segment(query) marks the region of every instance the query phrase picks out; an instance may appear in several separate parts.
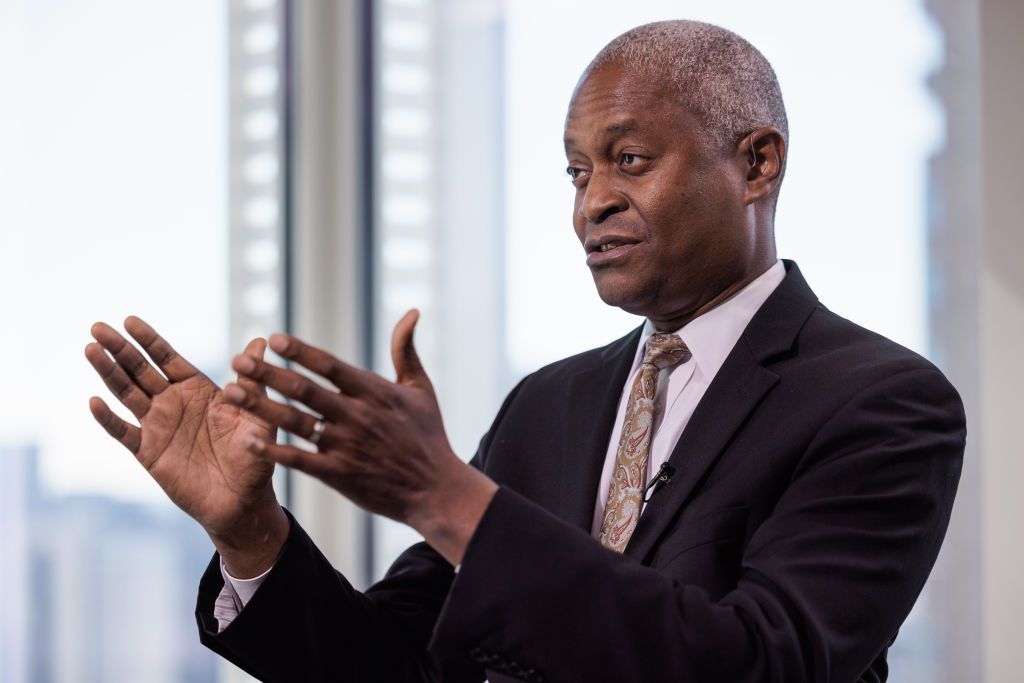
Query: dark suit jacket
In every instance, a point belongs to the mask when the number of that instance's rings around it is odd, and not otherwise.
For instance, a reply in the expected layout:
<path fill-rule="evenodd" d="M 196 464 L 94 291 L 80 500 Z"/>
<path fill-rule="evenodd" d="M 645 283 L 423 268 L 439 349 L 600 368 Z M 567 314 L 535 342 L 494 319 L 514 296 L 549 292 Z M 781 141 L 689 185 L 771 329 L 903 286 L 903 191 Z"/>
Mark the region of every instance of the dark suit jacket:
<path fill-rule="evenodd" d="M 639 330 L 607 346 L 550 365 L 525 378 L 511 391 L 473 461 L 501 486 L 469 545 L 459 574 L 426 544 L 414 545 L 396 561 L 386 578 L 361 594 L 333 569 L 296 523 L 279 562 L 246 608 L 225 632 L 217 636 L 212 604 L 222 585 L 215 557 L 201 583 L 197 612 L 202 642 L 260 678 L 275 681 L 482 681 L 508 681 L 723 682 L 882 681 L 887 675 L 885 652 L 917 597 L 936 558 L 950 515 L 966 437 L 960 398 L 938 370 L 919 356 L 834 314 L 819 303 L 793 263 L 786 277 L 754 317 L 705 394 L 671 456 L 676 475 L 650 501 L 623 555 L 606 551 L 589 534 L 600 474 L 621 390 L 633 359 Z"/>

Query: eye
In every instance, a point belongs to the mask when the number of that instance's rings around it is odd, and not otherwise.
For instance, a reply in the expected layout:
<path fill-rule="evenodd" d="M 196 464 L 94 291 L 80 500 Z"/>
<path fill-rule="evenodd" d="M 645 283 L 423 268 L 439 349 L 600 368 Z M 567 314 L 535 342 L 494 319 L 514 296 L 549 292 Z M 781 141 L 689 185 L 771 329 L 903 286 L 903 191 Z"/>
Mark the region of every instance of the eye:
<path fill-rule="evenodd" d="M 583 177 L 586 172 L 585 169 L 573 166 L 569 166 L 566 168 L 566 172 L 572 181 L 574 184 Z"/>
<path fill-rule="evenodd" d="M 618 166 L 621 171 L 633 175 L 638 175 L 643 173 L 649 168 L 651 158 L 634 152 L 621 152 L 618 157 Z"/>

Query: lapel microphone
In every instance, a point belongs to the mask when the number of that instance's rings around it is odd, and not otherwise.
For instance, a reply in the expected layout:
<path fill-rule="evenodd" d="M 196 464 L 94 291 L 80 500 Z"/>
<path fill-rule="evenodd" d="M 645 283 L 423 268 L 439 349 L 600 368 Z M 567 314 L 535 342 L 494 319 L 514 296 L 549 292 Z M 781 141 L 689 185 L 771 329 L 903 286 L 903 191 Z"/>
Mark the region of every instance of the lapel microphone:
<path fill-rule="evenodd" d="M 663 462 L 655 476 L 647 485 L 644 490 L 643 503 L 649 502 L 658 491 L 669 482 L 675 472 L 675 468 L 667 462 Z"/>

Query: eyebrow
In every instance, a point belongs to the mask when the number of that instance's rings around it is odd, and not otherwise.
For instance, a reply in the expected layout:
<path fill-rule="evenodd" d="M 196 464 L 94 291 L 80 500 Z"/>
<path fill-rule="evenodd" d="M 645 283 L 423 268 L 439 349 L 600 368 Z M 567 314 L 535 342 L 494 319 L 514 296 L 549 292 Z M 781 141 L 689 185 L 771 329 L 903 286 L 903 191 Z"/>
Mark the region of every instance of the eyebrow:
<path fill-rule="evenodd" d="M 602 132 L 607 133 L 620 133 L 633 131 L 642 128 L 632 119 L 622 121 L 613 123 L 606 126 Z"/>
<path fill-rule="evenodd" d="M 607 136 L 617 134 L 622 134 L 635 131 L 642 130 L 642 128 L 634 119 L 630 118 L 609 124 L 600 131 L 602 136 Z M 569 136 L 564 139 L 564 146 L 566 150 L 575 145 L 575 140 Z"/>

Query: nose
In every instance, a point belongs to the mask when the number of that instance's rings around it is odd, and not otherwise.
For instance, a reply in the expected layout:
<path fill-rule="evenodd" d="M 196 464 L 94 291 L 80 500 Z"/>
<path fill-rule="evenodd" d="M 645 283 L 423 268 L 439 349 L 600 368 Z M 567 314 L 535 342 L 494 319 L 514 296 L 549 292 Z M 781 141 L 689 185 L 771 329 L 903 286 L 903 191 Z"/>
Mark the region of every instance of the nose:
<path fill-rule="evenodd" d="M 625 196 L 615 187 L 606 174 L 595 169 L 588 180 L 577 209 L 578 216 L 590 223 L 595 224 L 601 223 L 609 217 L 627 208 L 627 202 Z"/>

